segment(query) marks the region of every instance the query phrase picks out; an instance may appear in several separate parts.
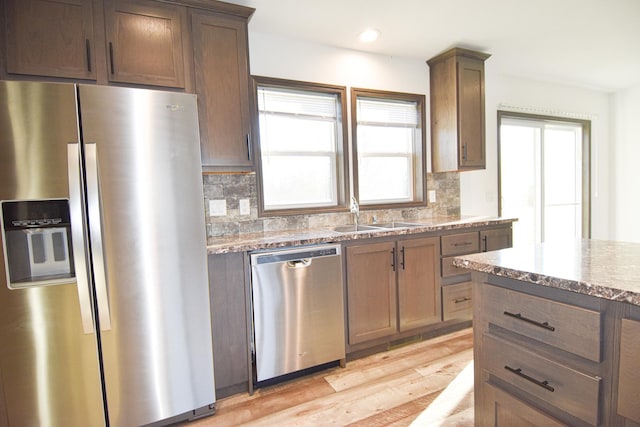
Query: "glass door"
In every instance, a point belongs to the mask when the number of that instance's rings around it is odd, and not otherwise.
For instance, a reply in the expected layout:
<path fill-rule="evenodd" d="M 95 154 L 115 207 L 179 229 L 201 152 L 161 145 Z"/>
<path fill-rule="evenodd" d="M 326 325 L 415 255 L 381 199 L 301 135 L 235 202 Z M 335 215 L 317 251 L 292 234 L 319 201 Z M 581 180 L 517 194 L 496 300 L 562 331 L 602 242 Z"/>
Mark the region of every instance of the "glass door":
<path fill-rule="evenodd" d="M 588 123 L 545 118 L 539 116 L 509 115 L 500 112 L 499 162 L 500 216 L 519 218 L 514 224 L 514 246 L 549 241 L 589 237 L 589 216 Z"/>

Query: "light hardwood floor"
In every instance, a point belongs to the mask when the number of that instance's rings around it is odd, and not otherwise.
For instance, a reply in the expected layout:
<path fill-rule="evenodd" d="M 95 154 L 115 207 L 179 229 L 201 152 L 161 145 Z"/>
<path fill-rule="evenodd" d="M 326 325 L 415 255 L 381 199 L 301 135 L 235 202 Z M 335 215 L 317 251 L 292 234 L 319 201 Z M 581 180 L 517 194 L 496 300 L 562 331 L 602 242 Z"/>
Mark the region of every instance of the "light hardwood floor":
<path fill-rule="evenodd" d="M 332 368 L 298 379 L 257 390 L 252 397 L 246 393 L 217 401 L 217 412 L 214 416 L 181 425 L 185 427 L 215 427 L 244 425 L 259 426 L 452 426 L 473 426 L 473 388 L 472 331 L 470 328 L 429 340 L 415 343 L 364 358 L 348 362 L 346 368 Z"/>

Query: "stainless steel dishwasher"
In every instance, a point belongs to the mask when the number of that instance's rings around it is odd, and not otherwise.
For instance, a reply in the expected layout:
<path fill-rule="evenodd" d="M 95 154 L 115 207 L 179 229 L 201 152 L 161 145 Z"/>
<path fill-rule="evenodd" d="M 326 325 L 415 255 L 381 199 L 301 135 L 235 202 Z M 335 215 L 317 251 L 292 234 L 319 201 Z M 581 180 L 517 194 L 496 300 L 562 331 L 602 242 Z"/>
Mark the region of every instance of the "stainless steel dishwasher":
<path fill-rule="evenodd" d="M 252 253 L 250 257 L 251 265 L 251 283 L 254 323 L 254 341 L 256 381 L 259 382 L 297 371 L 338 360 L 344 365 L 345 353 L 345 333 L 341 247 L 337 245 L 320 245 L 279 251 Z"/>

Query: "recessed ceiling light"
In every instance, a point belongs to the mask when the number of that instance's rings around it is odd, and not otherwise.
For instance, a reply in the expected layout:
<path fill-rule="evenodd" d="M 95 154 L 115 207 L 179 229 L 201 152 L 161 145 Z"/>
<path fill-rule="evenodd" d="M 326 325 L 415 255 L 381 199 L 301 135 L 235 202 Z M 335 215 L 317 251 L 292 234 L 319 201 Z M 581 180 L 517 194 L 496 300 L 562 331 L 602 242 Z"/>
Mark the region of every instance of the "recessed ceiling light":
<path fill-rule="evenodd" d="M 369 43 L 374 41 L 378 39 L 381 33 L 379 30 L 375 29 L 367 29 L 361 33 L 359 37 L 362 42 Z"/>

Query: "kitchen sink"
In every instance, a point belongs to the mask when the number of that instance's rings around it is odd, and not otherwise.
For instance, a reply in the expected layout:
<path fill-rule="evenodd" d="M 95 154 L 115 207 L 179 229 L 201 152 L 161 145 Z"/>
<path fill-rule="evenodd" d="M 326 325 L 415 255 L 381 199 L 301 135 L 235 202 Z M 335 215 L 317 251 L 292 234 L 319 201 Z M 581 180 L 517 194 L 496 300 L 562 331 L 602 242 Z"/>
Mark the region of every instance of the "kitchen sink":
<path fill-rule="evenodd" d="M 371 227 L 375 227 L 387 229 L 402 228 L 407 228 L 418 227 L 423 226 L 423 224 L 419 224 L 404 222 L 388 222 L 386 223 L 382 223 L 370 224 Z"/>
<path fill-rule="evenodd" d="M 336 232 L 343 233 L 348 233 L 368 231 L 373 231 L 378 230 L 382 227 L 378 227 L 370 225 L 347 225 L 334 227 L 331 229 Z"/>

